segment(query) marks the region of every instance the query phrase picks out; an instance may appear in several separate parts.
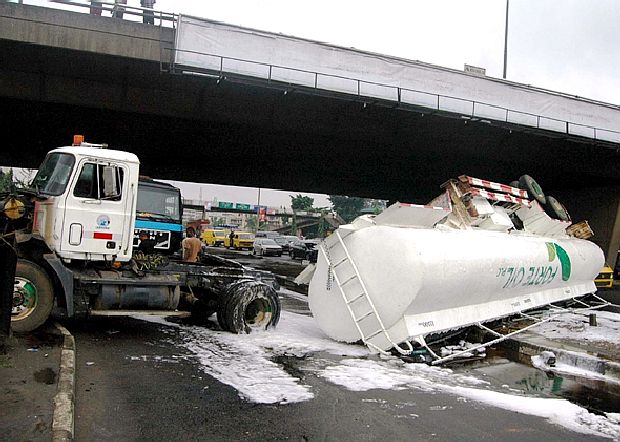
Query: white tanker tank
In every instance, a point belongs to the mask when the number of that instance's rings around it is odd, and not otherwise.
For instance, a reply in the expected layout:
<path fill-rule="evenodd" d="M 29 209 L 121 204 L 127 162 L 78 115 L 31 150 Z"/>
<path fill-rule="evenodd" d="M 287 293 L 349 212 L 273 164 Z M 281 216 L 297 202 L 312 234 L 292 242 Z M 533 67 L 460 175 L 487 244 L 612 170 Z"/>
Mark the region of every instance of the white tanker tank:
<path fill-rule="evenodd" d="M 340 228 L 320 244 L 319 256 L 308 290 L 310 308 L 320 328 L 333 339 L 348 342 L 363 341 L 371 350 L 380 351 L 395 347 L 404 353 L 411 348 L 408 342 L 416 341 L 422 344 L 426 335 L 481 323 L 552 303 L 595 292 L 594 279 L 604 264 L 603 251 L 592 242 L 570 236 L 565 232 L 571 223 L 550 218 L 539 203 L 523 198 L 519 189 L 507 186 L 519 198 L 505 194 L 478 194 L 476 188 L 457 182 L 449 182 L 442 207 L 395 204 L 376 217 L 364 216 Z M 515 229 L 511 216 L 524 223 L 521 229 Z M 407 343 L 404 350 L 400 343 Z"/>

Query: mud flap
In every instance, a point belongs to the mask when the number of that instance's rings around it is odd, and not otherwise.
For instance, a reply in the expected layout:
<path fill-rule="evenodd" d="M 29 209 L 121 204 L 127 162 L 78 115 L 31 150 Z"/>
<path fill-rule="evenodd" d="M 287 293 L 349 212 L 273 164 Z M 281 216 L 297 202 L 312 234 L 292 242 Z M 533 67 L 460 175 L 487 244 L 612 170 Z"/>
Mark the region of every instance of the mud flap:
<path fill-rule="evenodd" d="M 73 272 L 67 268 L 55 254 L 45 254 L 43 257 L 53 270 L 61 284 L 65 296 L 67 311 L 67 317 L 72 318 L 74 315 L 74 287 Z"/>

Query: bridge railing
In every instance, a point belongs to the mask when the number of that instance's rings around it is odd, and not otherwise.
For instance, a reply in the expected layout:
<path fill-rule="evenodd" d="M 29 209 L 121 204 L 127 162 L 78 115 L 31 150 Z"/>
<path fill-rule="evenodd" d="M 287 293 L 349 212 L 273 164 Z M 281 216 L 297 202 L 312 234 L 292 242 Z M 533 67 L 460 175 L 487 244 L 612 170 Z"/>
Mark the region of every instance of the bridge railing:
<path fill-rule="evenodd" d="M 141 21 L 145 14 L 152 13 L 154 20 L 154 25 L 175 28 L 178 21 L 178 15 L 173 13 L 131 5 L 112 0 L 104 1 L 89 1 L 67 0 L 49 0 L 50 2 L 75 8 L 80 11 L 87 11 L 92 14 L 103 15 L 109 14 L 113 18 L 115 17 L 133 21 Z M 22 3 L 32 3 L 27 0 Z"/>
<path fill-rule="evenodd" d="M 567 136 L 584 137 L 599 141 L 620 143 L 620 131 L 612 130 L 521 111 L 490 103 L 435 93 L 349 77 L 312 71 L 208 53 L 199 53 L 175 48 L 175 52 L 189 52 L 209 60 L 205 63 L 209 68 L 205 69 L 173 64 L 172 70 L 177 72 L 212 75 L 220 79 L 232 79 L 252 81 L 258 78 L 276 87 L 297 87 L 329 93 L 343 94 L 354 97 L 366 105 L 371 104 L 372 100 L 389 104 L 394 103 L 409 106 L 422 113 L 442 112 L 452 114 L 458 114 L 462 119 L 486 123 L 499 122 L 520 127 L 524 126 L 563 134 Z"/>

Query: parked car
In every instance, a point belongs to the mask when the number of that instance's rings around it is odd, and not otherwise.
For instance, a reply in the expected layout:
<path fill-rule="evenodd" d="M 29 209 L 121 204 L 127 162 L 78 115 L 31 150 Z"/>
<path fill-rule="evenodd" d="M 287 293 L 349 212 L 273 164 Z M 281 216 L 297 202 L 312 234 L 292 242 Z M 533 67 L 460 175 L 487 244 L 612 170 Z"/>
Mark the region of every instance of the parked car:
<path fill-rule="evenodd" d="M 319 240 L 302 240 L 298 239 L 290 245 L 289 255 L 294 259 L 298 259 L 307 260 L 311 262 L 316 262 L 318 255 L 318 246 Z"/>
<path fill-rule="evenodd" d="M 290 246 L 294 241 L 298 239 L 296 236 L 292 236 L 284 235 L 283 236 L 279 236 L 273 238 L 276 243 L 281 246 L 284 253 L 288 253 L 290 249 Z"/>
<path fill-rule="evenodd" d="M 253 254 L 261 256 L 282 256 L 282 247 L 277 244 L 273 239 L 265 238 L 256 238 L 254 242 L 253 249 Z"/>

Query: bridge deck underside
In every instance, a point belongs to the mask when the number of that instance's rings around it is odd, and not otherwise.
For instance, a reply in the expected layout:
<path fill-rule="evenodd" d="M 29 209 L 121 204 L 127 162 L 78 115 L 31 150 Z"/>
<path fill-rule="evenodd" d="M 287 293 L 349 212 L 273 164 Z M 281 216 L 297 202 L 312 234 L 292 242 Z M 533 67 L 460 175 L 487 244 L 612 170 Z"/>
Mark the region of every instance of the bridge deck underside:
<path fill-rule="evenodd" d="M 459 115 L 434 114 L 401 109 L 342 97 L 312 95 L 305 91 L 225 80 L 218 83 L 214 78 L 160 73 L 160 64 L 22 44 L 0 42 L 0 51 L 15 61 L 0 66 L 0 106 L 5 137 L 2 163 L 35 167 L 48 148 L 69 143 L 73 133 L 84 133 L 87 139 L 134 152 L 141 158 L 143 173 L 161 178 L 323 192 L 412 201 L 426 200 L 436 194 L 440 183 L 463 173 L 504 182 L 512 181 L 525 172 L 536 177 L 543 186 L 564 189 L 574 187 L 613 185 L 620 183 L 620 156 L 614 146 L 593 144 L 590 140 L 569 140 L 557 134 L 516 127 L 508 127 L 462 119 Z"/>

